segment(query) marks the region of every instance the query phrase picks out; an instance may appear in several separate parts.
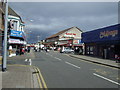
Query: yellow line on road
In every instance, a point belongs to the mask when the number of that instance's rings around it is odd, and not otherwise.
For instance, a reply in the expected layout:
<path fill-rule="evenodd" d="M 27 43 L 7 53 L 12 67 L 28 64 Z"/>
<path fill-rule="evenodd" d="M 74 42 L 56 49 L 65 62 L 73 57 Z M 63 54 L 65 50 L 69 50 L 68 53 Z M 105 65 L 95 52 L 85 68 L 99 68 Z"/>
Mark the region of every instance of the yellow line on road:
<path fill-rule="evenodd" d="M 39 69 L 37 67 L 38 72 L 39 70 L 40 77 L 43 83 L 45 89 L 48 90 L 47 86 L 43 77 Z"/>
<path fill-rule="evenodd" d="M 46 90 L 48 90 L 47 87 L 47 86 L 41 73 L 38 67 L 34 66 L 26 65 L 22 65 L 16 64 L 14 65 L 7 65 L 10 66 L 15 66 L 28 67 L 33 67 L 37 73 L 38 70 L 39 74 L 38 72 L 37 75 L 39 85 L 41 89 L 42 90 L 43 90 L 44 87 Z M 42 84 L 43 82 L 43 86 Z"/>
<path fill-rule="evenodd" d="M 38 73 L 37 73 L 37 77 L 39 85 L 39 86 L 41 89 L 42 90 L 43 90 L 42 84 L 39 77 Z M 36 73 L 37 71 L 35 68 Z"/>

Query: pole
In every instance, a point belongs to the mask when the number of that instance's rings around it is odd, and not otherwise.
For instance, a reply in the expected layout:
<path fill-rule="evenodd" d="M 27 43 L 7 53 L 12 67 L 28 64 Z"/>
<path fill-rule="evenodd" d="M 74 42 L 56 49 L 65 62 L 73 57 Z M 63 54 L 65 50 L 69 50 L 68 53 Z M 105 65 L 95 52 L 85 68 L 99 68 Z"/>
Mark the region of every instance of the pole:
<path fill-rule="evenodd" d="M 4 32 L 4 36 L 3 49 L 3 57 L 2 70 L 4 73 L 6 71 L 6 67 L 7 59 L 7 37 L 8 25 L 7 26 L 8 22 L 8 1 L 6 0 L 5 3 L 5 25 L 4 23 L 5 28 Z"/>

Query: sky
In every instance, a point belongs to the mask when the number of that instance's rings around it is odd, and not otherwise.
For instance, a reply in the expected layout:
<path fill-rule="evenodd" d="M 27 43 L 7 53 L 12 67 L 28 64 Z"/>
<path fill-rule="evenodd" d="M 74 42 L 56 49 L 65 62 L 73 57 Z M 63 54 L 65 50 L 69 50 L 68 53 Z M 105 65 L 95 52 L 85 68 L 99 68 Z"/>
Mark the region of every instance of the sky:
<path fill-rule="evenodd" d="M 16 11 L 22 18 L 25 23 L 25 29 L 27 32 L 27 39 L 28 39 L 30 43 L 40 40 L 44 39 L 60 31 L 74 26 L 79 28 L 84 32 L 93 30 L 104 27 L 117 24 L 118 22 L 118 2 L 10 2 L 9 5 L 12 9 Z M 36 36 L 40 36 L 39 38 Z"/>

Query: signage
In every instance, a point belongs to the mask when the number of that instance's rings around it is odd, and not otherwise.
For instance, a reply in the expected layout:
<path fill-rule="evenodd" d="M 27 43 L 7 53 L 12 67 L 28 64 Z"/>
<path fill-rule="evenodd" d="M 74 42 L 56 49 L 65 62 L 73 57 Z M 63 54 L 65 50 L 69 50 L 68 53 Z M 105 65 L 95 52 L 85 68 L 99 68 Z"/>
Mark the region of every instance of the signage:
<path fill-rule="evenodd" d="M 8 42 L 12 44 L 15 43 L 16 44 L 20 44 L 20 40 L 18 39 L 9 39 L 9 41 Z"/>
<path fill-rule="evenodd" d="M 78 44 L 82 43 L 81 40 L 73 40 L 73 44 Z"/>
<path fill-rule="evenodd" d="M 120 31 L 119 27 L 120 29 L 120 24 L 116 24 L 118 25 L 115 25 L 103 28 L 91 31 L 83 33 L 82 34 L 82 42 L 87 43 L 92 42 L 90 43 L 95 42 L 104 42 L 109 41 L 110 42 L 111 41 L 120 40 Z"/>
<path fill-rule="evenodd" d="M 25 34 L 21 31 L 11 30 L 10 35 L 11 36 L 16 37 L 20 37 L 25 39 Z"/>
<path fill-rule="evenodd" d="M 65 33 L 65 35 L 63 36 L 68 37 L 75 37 L 77 35 L 74 33 Z"/>
<path fill-rule="evenodd" d="M 77 35 L 74 33 L 66 33 L 66 35 Z"/>
<path fill-rule="evenodd" d="M 11 32 L 10 36 L 21 37 L 22 37 L 23 32 L 21 31 L 11 30 Z"/>
<path fill-rule="evenodd" d="M 115 37 L 117 34 L 118 36 L 118 30 L 114 30 L 110 31 L 106 31 L 100 32 L 100 38 L 105 38 L 106 36 L 106 38 L 110 36 Z"/>
<path fill-rule="evenodd" d="M 11 44 L 26 44 L 26 41 L 22 41 L 19 39 L 10 39 L 7 41 Z"/>

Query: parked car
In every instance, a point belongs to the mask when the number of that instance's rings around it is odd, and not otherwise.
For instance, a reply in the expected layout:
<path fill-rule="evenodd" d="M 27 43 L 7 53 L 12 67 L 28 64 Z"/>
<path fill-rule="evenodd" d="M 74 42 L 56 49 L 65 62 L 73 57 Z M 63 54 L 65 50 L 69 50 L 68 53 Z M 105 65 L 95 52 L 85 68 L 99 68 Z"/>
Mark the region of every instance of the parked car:
<path fill-rule="evenodd" d="M 60 52 L 61 53 L 74 53 L 74 50 L 70 48 L 63 48 L 65 49 L 61 49 Z"/>

